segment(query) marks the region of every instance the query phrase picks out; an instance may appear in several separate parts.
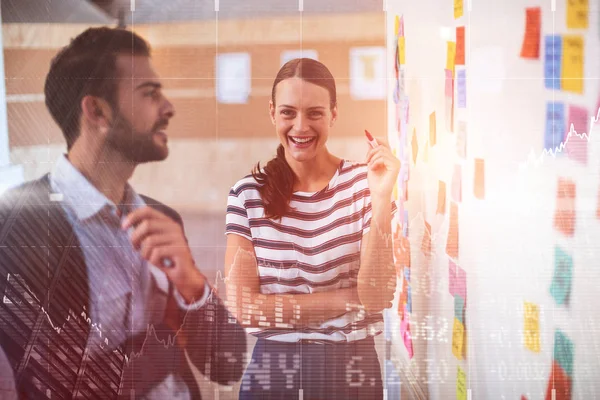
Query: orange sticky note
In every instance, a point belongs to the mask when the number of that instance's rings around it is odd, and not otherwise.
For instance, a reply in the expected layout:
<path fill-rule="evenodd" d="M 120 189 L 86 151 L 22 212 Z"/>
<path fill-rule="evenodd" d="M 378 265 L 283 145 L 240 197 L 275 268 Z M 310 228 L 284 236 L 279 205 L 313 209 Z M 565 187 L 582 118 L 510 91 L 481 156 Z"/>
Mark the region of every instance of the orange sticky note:
<path fill-rule="evenodd" d="M 460 26 L 456 28 L 456 46 L 455 65 L 465 65 L 465 26 Z"/>
<path fill-rule="evenodd" d="M 545 400 L 564 400 L 571 399 L 571 380 L 562 368 L 557 362 L 558 361 L 553 361 L 552 365 L 551 372 L 548 383 L 546 395 Z M 552 396 L 552 391 L 555 390 L 555 397 Z"/>
<path fill-rule="evenodd" d="M 416 135 L 416 128 L 413 128 L 413 133 L 411 141 L 412 153 L 413 163 L 416 164 L 416 162 L 418 151 L 418 141 Z"/>
<path fill-rule="evenodd" d="M 484 159 L 475 159 L 475 163 L 474 186 L 474 194 L 476 198 L 480 199 L 484 199 L 485 188 L 484 185 Z"/>
<path fill-rule="evenodd" d="M 450 204 L 450 216 L 448 236 L 446 248 L 446 252 L 451 259 L 457 260 L 459 252 L 459 237 L 458 214 L 458 207 L 456 203 L 452 202 Z"/>
<path fill-rule="evenodd" d="M 428 256 L 431 254 L 431 228 L 430 224 L 425 221 L 424 222 L 424 229 L 422 242 L 421 249 L 424 254 Z"/>
<path fill-rule="evenodd" d="M 444 215 L 445 214 L 446 202 L 446 185 L 443 181 L 439 181 L 438 198 L 437 209 L 436 213 Z"/>
<path fill-rule="evenodd" d="M 539 58 L 541 28 L 541 7 L 533 7 L 531 8 L 526 8 L 526 27 L 520 55 L 522 58 L 537 59 Z"/>
<path fill-rule="evenodd" d="M 554 219 L 554 227 L 559 231 L 568 236 L 573 236 L 574 232 L 576 215 L 575 206 L 576 189 L 574 181 L 564 178 L 559 178 L 557 193 L 557 204 Z"/>
<path fill-rule="evenodd" d="M 430 124 L 429 139 L 429 143 L 432 148 L 436 143 L 436 118 L 435 111 L 430 114 L 429 120 Z"/>

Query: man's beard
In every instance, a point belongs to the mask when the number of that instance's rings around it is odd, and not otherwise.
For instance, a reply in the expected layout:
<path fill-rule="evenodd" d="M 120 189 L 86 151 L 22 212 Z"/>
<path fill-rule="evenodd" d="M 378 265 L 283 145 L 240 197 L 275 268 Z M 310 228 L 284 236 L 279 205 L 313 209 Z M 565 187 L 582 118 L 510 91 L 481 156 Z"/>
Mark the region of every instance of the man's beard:
<path fill-rule="evenodd" d="M 155 123 L 151 130 L 147 132 L 135 132 L 130 122 L 125 119 L 120 113 L 117 113 L 114 118 L 110 133 L 108 137 L 108 145 L 115 150 L 122 154 L 127 160 L 137 164 L 155 161 L 163 161 L 168 155 L 168 148 L 155 142 L 155 136 L 156 132 L 168 124 L 168 120 L 160 120 Z"/>

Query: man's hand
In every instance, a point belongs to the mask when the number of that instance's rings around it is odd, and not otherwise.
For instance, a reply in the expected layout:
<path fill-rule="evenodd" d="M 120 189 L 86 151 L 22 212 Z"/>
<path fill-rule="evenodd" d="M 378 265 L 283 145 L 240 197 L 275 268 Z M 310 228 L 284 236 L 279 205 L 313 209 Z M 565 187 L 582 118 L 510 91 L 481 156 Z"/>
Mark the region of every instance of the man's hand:
<path fill-rule="evenodd" d="M 205 286 L 205 278 L 196 267 L 182 228 L 177 222 L 153 208 L 148 206 L 134 210 L 128 215 L 121 227 L 126 230 L 133 227 L 130 239 L 134 248 L 139 251 L 142 257 L 165 272 L 168 278 L 188 304 L 202 297 Z M 166 258 L 170 259 L 174 264 L 167 268 L 163 267 L 163 260 Z"/>

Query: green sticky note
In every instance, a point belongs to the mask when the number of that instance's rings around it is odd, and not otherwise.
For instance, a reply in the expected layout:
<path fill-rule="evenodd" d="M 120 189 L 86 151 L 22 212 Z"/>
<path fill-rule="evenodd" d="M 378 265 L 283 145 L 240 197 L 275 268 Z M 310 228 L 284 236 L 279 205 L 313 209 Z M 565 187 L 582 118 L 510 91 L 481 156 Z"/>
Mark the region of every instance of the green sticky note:
<path fill-rule="evenodd" d="M 458 294 L 454 296 L 454 302 L 455 316 L 464 326 L 464 299 Z"/>
<path fill-rule="evenodd" d="M 572 379 L 573 367 L 573 361 L 574 345 L 572 341 L 561 331 L 558 328 L 555 332 L 554 343 L 554 358 L 570 378 Z"/>
<path fill-rule="evenodd" d="M 572 257 L 557 246 L 555 249 L 555 264 L 554 273 L 550 289 L 550 293 L 558 305 L 568 305 L 568 301 L 570 297 L 573 263 Z"/>

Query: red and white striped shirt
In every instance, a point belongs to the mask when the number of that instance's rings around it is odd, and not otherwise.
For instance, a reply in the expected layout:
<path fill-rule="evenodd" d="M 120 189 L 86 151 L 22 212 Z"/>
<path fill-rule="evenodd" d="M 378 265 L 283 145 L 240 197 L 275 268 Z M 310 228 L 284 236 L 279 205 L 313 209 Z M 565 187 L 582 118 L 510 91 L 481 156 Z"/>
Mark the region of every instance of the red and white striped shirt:
<path fill-rule="evenodd" d="M 361 238 L 369 231 L 371 216 L 370 192 L 367 181 L 367 166 L 343 160 L 326 188 L 314 193 L 294 192 L 290 204 L 292 211 L 280 220 L 265 219 L 264 204 L 258 191 L 259 185 L 251 175 L 239 180 L 229 192 L 226 221 L 226 234 L 237 234 L 252 241 L 257 259 L 261 294 L 301 294 L 329 291 L 356 286 L 360 260 Z M 368 314 L 356 311 L 349 311 L 340 316 L 317 325 L 294 329 L 271 323 L 269 327 L 248 329 L 249 332 L 259 337 L 278 341 L 293 342 L 303 339 L 322 341 L 354 341 L 381 333 L 383 318 L 381 313 Z M 392 203 L 392 212 L 396 212 L 396 204 Z"/>

